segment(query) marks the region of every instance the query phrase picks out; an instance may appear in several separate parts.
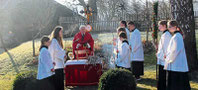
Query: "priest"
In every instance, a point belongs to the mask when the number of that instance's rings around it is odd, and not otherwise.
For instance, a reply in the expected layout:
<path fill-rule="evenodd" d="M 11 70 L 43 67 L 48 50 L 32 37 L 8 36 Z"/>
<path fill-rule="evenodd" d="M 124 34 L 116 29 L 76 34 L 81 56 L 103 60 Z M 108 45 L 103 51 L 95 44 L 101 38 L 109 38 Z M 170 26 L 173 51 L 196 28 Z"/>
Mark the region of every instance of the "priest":
<path fill-rule="evenodd" d="M 81 25 L 79 29 L 81 31 L 77 33 L 74 37 L 72 46 L 73 48 L 74 59 L 82 58 L 86 58 L 88 56 L 93 55 L 94 40 L 93 39 L 90 33 L 86 31 L 86 27 L 85 25 Z"/>

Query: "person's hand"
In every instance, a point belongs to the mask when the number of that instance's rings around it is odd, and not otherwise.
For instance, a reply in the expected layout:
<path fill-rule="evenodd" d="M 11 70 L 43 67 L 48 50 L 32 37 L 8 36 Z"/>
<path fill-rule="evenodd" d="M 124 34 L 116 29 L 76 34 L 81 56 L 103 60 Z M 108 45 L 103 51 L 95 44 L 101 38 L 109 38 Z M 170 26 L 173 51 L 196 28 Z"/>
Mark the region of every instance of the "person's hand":
<path fill-rule="evenodd" d="M 77 49 L 82 45 L 78 43 L 76 47 Z"/>
<path fill-rule="evenodd" d="M 65 55 L 64 57 L 65 61 L 67 59 L 67 55 Z"/>
<path fill-rule="evenodd" d="M 166 55 L 164 55 L 164 59 L 166 59 Z"/>
<path fill-rule="evenodd" d="M 91 48 L 91 47 L 89 43 L 87 43 L 87 48 Z"/>
<path fill-rule="evenodd" d="M 131 46 L 129 46 L 130 50 L 132 50 Z"/>
<path fill-rule="evenodd" d="M 118 38 L 113 38 L 113 41 L 116 41 L 117 39 Z"/>
<path fill-rule="evenodd" d="M 53 67 L 51 70 L 51 72 L 54 72 L 55 71 Z"/>
<path fill-rule="evenodd" d="M 118 48 L 116 52 L 119 53 Z"/>

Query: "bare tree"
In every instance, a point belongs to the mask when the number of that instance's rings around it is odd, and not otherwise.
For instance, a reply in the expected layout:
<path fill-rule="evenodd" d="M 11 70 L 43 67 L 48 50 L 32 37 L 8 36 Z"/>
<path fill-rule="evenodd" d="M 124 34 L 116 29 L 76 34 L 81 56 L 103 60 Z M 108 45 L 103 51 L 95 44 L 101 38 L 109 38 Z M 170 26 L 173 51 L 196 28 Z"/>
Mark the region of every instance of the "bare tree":
<path fill-rule="evenodd" d="M 3 30 L 5 29 L 4 26 L 9 25 L 8 12 L 4 9 L 6 8 L 0 7 L 0 17 L 2 21 L 3 19 L 4 22 L 1 21 L 0 24 L 0 39 L 1 45 L 6 53 L 7 53 L 11 61 L 16 72 L 17 73 L 19 73 L 18 67 L 13 58 L 11 54 L 6 47 L 4 42 L 4 38 L 2 37 L 4 37 Z"/>
<path fill-rule="evenodd" d="M 195 22 L 193 8 L 193 1 L 191 0 L 170 0 L 171 7 L 171 11 L 173 19 L 174 19 L 178 22 L 180 27 L 182 30 L 185 36 L 184 41 L 187 57 L 188 62 L 190 71 L 197 70 L 198 65 L 197 54 L 196 46 L 195 29 Z"/>
<path fill-rule="evenodd" d="M 18 13 L 23 16 L 22 18 L 26 17 L 26 20 L 24 20 L 25 24 L 27 24 L 26 27 L 31 27 L 32 29 L 32 40 L 33 52 L 33 56 L 35 56 L 35 39 L 38 38 L 38 37 L 41 33 L 44 28 L 50 23 L 55 14 L 55 9 L 56 9 L 54 5 L 53 4 L 53 0 L 31 0 L 29 1 L 24 1 L 19 4 L 17 9 L 15 9 L 19 12 Z M 20 15 L 19 17 L 21 17 Z"/>

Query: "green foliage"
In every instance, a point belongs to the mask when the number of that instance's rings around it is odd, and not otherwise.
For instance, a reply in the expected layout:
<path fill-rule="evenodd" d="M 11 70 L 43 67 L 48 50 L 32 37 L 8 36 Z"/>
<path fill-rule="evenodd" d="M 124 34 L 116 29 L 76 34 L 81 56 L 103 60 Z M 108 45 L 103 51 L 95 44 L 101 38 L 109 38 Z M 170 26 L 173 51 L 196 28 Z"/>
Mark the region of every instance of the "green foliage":
<path fill-rule="evenodd" d="M 136 83 L 134 78 L 131 72 L 127 70 L 123 69 L 113 69 L 109 70 L 102 75 L 100 79 L 99 86 L 98 90 L 136 90 Z"/>
<path fill-rule="evenodd" d="M 153 26 L 153 31 L 152 36 L 154 40 L 157 39 L 157 35 L 158 37 L 157 33 L 158 27 L 157 22 L 158 8 L 158 2 L 154 2 L 153 7 L 153 12 L 152 16 L 153 14 L 152 18 Z"/>
<path fill-rule="evenodd" d="M 34 71 L 26 71 L 28 72 L 23 72 L 18 74 L 17 76 L 16 74 L 16 77 L 13 82 L 13 90 L 38 90 L 38 80 L 37 82 L 36 77 L 37 73 Z"/>

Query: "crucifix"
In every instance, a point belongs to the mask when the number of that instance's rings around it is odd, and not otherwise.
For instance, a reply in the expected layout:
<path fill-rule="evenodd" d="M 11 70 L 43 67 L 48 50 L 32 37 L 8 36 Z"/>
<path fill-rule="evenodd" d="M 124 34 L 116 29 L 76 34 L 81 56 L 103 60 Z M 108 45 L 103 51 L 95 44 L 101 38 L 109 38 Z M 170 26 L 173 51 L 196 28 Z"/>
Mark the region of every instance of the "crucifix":
<path fill-rule="evenodd" d="M 83 10 L 79 12 L 82 14 L 84 13 L 86 15 L 87 19 L 87 24 L 90 24 L 90 15 L 91 17 L 94 12 L 90 7 L 88 4 L 85 9 L 84 7 L 84 12 Z"/>

